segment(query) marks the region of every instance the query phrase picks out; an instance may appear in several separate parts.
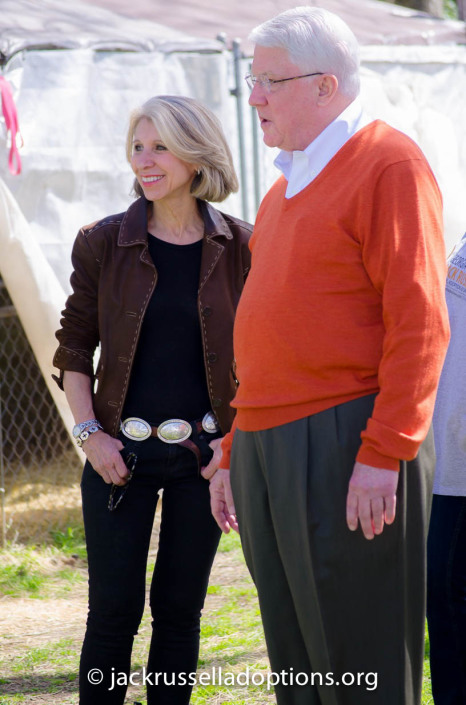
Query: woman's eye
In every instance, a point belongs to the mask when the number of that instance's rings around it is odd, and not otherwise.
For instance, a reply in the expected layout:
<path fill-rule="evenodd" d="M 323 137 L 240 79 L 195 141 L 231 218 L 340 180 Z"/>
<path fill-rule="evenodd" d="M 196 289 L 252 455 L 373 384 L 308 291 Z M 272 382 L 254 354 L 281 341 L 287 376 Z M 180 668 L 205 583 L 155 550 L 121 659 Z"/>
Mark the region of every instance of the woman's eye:
<path fill-rule="evenodd" d="M 155 146 L 155 150 L 158 151 L 166 151 L 166 147 L 164 145 L 160 144 L 159 144 Z"/>

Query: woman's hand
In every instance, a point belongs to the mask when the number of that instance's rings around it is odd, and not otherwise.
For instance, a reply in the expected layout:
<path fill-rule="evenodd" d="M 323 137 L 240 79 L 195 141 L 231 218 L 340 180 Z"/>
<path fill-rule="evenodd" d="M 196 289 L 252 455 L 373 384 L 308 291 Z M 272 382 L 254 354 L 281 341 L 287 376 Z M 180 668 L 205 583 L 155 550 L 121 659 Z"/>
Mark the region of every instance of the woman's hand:
<path fill-rule="evenodd" d="M 103 479 L 108 484 L 122 485 L 126 484 L 126 478 L 129 472 L 120 453 L 124 446 L 120 440 L 114 438 L 102 431 L 97 431 L 89 436 L 87 440 L 83 442 L 82 449 L 93 468 Z"/>
<path fill-rule="evenodd" d="M 221 441 L 222 443 L 223 438 L 216 438 L 208 444 L 213 451 L 213 456 L 209 463 L 205 467 L 201 468 L 201 474 L 206 480 L 210 480 L 216 472 L 219 466 L 222 456 Z"/>
<path fill-rule="evenodd" d="M 100 430 L 89 435 L 82 445 L 82 449 L 96 472 L 100 475 L 107 484 L 123 485 L 129 472 L 119 452 L 124 447 L 120 440 L 112 437 Z M 80 423 L 87 419 L 96 419 L 92 403 L 91 382 L 90 378 L 82 373 L 71 371 L 65 371 L 63 383 L 65 394 L 76 423 Z"/>

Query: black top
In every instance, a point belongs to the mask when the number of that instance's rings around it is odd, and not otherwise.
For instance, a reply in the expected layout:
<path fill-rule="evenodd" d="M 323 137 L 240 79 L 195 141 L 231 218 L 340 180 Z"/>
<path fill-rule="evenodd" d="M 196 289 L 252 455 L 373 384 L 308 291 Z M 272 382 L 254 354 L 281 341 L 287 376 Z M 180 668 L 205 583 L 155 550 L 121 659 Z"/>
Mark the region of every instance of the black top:
<path fill-rule="evenodd" d="M 179 245 L 165 242 L 149 234 L 149 251 L 158 274 L 156 287 L 147 308 L 142 325 L 122 418 L 137 416 L 155 425 L 169 418 L 180 418 L 190 421 L 201 418 L 211 407 L 208 393 L 197 301 L 203 240 L 187 245 Z"/>

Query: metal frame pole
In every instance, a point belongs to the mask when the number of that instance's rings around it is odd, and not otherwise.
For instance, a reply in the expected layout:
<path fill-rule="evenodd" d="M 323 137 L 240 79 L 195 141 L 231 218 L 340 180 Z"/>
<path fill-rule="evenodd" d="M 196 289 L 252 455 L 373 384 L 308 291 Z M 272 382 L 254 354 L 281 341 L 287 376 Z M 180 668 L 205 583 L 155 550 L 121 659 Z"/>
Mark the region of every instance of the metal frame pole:
<path fill-rule="evenodd" d="M 240 71 L 242 55 L 240 48 L 241 43 L 239 39 L 235 39 L 232 43 L 232 47 L 234 63 L 235 87 L 230 92 L 236 99 L 238 130 L 239 152 L 240 170 L 241 190 L 242 216 L 244 220 L 249 220 L 248 184 L 247 175 L 245 145 L 242 97 L 243 95 L 242 86 L 242 78 L 240 75 Z"/>

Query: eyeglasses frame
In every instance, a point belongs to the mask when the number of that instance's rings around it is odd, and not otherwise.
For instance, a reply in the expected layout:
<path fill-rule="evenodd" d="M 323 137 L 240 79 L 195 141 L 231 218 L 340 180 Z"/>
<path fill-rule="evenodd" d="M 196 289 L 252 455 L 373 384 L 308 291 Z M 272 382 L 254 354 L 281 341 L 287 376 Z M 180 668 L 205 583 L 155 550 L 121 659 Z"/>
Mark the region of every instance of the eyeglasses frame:
<path fill-rule="evenodd" d="M 319 75 L 324 75 L 324 72 L 312 72 L 314 73 L 305 74 L 297 76 L 280 79 L 271 79 L 267 76 L 257 77 L 250 73 L 244 77 L 249 88 L 252 91 L 254 87 L 257 82 L 261 85 L 266 92 L 271 92 L 271 86 L 275 84 L 299 79 L 301 78 Z"/>
<path fill-rule="evenodd" d="M 115 511 L 121 502 L 128 488 L 129 483 L 133 476 L 137 461 L 137 455 L 134 453 L 129 453 L 125 461 L 125 463 L 129 470 L 129 475 L 127 476 L 125 485 L 122 486 L 113 484 L 110 491 L 108 503 L 108 510 L 111 512 Z M 115 495 L 118 489 L 122 490 L 121 491 L 120 495 L 115 503 L 114 499 Z"/>

